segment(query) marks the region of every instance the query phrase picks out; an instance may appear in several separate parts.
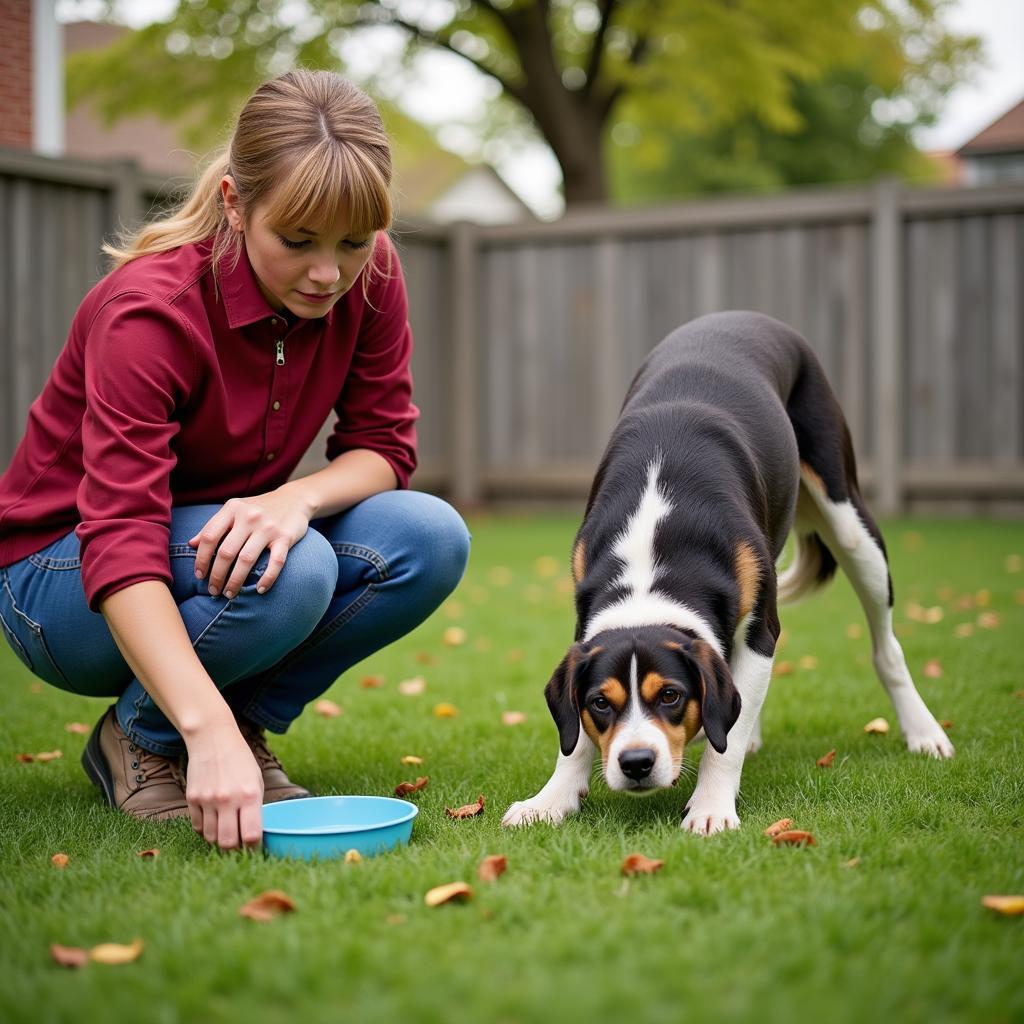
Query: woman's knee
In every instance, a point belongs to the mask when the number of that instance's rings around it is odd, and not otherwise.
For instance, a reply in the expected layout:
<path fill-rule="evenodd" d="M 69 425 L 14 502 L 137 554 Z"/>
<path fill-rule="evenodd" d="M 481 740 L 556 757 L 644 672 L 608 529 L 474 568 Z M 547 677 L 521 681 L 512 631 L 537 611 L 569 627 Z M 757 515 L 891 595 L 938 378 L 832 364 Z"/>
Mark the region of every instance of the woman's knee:
<path fill-rule="evenodd" d="M 284 616 L 290 619 L 300 620 L 311 628 L 322 618 L 335 593 L 338 575 L 337 556 L 330 541 L 313 529 L 309 529 L 303 538 L 289 549 L 285 563 L 275 583 L 267 593 L 258 597 L 262 600 L 272 596 L 275 602 L 282 606 Z M 265 561 L 261 560 L 250 579 L 255 582 L 265 570 Z"/>
<path fill-rule="evenodd" d="M 403 548 L 409 553 L 410 565 L 417 576 L 430 583 L 445 596 L 455 588 L 463 576 L 469 557 L 471 537 L 462 516 L 448 503 L 434 496 L 419 492 L 391 492 L 404 505 L 402 527 L 404 538 Z"/>

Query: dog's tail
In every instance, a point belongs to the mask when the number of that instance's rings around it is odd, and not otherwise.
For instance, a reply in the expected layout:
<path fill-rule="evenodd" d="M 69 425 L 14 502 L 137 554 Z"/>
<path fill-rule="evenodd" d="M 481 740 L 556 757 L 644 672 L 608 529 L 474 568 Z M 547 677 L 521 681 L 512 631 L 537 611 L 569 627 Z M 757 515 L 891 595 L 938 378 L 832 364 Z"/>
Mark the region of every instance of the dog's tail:
<path fill-rule="evenodd" d="M 778 577 L 778 600 L 784 604 L 794 603 L 828 583 L 836 572 L 837 561 L 816 532 L 795 532 L 795 553 L 791 562 Z"/>

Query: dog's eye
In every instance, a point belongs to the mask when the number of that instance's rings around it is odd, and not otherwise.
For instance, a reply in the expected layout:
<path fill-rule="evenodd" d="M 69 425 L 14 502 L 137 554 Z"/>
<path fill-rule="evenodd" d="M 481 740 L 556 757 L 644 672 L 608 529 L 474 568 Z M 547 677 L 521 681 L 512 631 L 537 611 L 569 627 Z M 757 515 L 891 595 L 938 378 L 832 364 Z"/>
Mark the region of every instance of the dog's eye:
<path fill-rule="evenodd" d="M 680 691 L 670 688 L 661 690 L 660 699 L 662 705 L 671 707 L 678 704 L 681 698 Z"/>
<path fill-rule="evenodd" d="M 609 701 L 604 696 L 597 696 L 591 700 L 590 704 L 591 708 L 599 712 L 604 712 L 610 709 L 611 705 Z"/>

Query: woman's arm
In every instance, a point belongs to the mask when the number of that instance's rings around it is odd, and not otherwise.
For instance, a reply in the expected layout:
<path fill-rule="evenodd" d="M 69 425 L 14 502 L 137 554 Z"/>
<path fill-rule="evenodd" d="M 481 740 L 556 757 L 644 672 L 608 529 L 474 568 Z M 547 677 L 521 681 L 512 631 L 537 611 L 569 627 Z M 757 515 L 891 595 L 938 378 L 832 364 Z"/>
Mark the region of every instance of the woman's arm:
<path fill-rule="evenodd" d="M 258 845 L 262 837 L 262 774 L 227 705 L 195 653 L 174 599 L 164 583 L 150 580 L 130 585 L 101 600 L 100 607 L 117 645 L 143 687 L 184 738 L 189 756 L 186 795 L 194 828 L 210 842 L 225 848 Z"/>

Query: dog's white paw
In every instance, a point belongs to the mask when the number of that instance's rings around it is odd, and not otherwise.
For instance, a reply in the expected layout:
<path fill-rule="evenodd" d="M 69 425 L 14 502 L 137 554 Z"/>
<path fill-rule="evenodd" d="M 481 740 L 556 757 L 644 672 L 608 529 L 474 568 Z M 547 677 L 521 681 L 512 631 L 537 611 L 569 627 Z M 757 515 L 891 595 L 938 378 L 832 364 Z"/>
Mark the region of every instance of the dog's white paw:
<path fill-rule="evenodd" d="M 688 809 L 681 823 L 681 829 L 700 835 L 709 836 L 727 830 L 739 829 L 740 823 L 734 806 L 716 805 L 709 805 L 699 806 L 695 805 Z"/>
<path fill-rule="evenodd" d="M 546 822 L 555 825 L 559 824 L 568 816 L 579 810 L 579 801 L 543 799 L 539 794 L 530 799 L 513 803 L 507 810 L 501 822 L 504 827 L 517 827 L 530 825 L 539 822 Z"/>
<path fill-rule="evenodd" d="M 905 735 L 908 750 L 914 753 L 919 753 L 939 759 L 948 759 L 954 756 L 955 750 L 944 731 L 937 723 L 932 723 L 929 728 L 916 730 Z"/>

